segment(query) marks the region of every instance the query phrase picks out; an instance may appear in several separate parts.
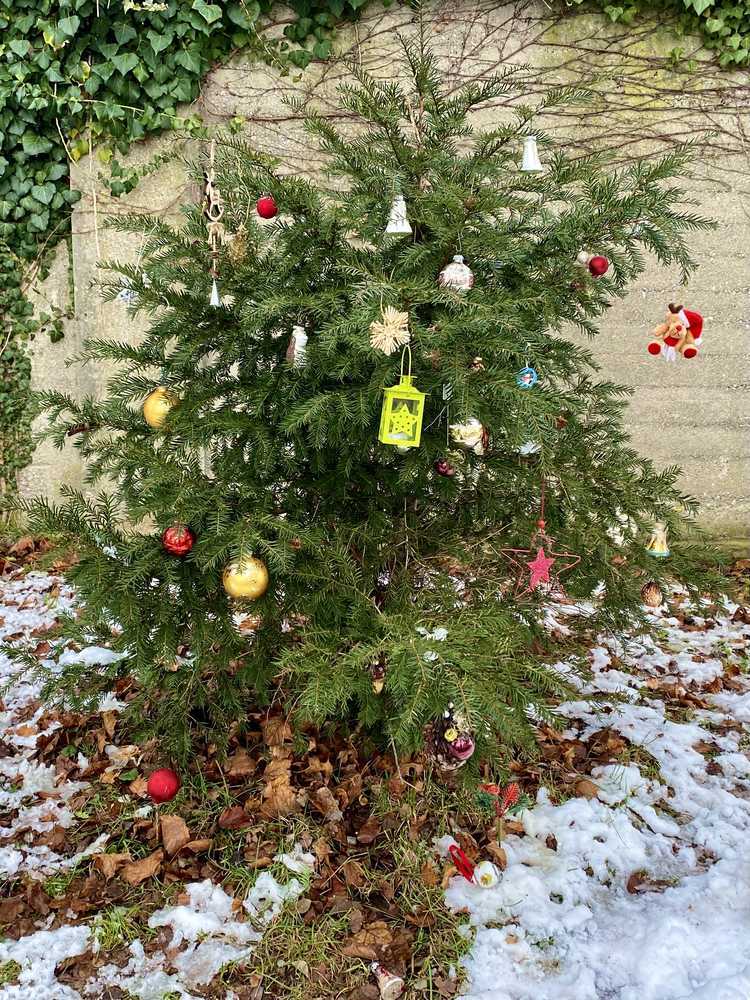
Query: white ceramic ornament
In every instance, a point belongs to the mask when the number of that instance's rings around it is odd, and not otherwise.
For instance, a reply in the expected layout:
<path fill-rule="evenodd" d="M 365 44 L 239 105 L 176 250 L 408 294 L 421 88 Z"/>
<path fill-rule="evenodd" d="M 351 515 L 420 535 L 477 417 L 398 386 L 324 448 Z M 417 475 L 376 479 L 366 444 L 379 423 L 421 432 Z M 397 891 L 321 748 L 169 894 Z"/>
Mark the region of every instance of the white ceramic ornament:
<path fill-rule="evenodd" d="M 524 138 L 524 144 L 521 170 L 525 172 L 538 172 L 544 170 L 538 153 L 536 136 L 531 135 Z"/>
<path fill-rule="evenodd" d="M 391 207 L 389 218 L 385 232 L 389 235 L 410 235 L 412 232 L 412 227 L 408 221 L 406 204 L 403 196 L 399 194 L 394 197 Z"/>
<path fill-rule="evenodd" d="M 439 275 L 438 282 L 441 287 L 452 288 L 461 291 L 468 291 L 474 286 L 474 275 L 470 268 L 464 263 L 464 259 L 462 255 L 458 254 L 453 257 L 453 260 L 442 269 Z"/>
<path fill-rule="evenodd" d="M 500 876 L 497 868 L 490 860 L 486 860 L 475 866 L 474 877 L 475 883 L 483 888 L 490 888 L 496 885 L 499 881 Z"/>
<path fill-rule="evenodd" d="M 486 446 L 486 438 L 485 429 L 481 422 L 475 418 L 470 418 L 464 423 L 450 424 L 450 431 L 452 439 L 458 444 L 467 450 L 471 451 L 480 456 L 484 454 Z"/>

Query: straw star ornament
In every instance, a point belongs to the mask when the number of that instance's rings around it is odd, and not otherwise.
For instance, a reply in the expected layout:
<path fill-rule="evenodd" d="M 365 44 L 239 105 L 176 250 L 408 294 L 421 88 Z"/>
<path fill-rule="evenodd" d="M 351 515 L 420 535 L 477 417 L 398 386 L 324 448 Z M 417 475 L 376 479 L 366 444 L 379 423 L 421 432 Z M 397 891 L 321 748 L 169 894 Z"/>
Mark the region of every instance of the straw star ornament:
<path fill-rule="evenodd" d="M 382 351 L 387 355 L 391 355 L 396 349 L 405 345 L 409 342 L 410 338 L 408 327 L 408 313 L 401 312 L 390 306 L 382 308 L 381 320 L 373 321 L 370 325 L 370 342 L 373 348 Z"/>

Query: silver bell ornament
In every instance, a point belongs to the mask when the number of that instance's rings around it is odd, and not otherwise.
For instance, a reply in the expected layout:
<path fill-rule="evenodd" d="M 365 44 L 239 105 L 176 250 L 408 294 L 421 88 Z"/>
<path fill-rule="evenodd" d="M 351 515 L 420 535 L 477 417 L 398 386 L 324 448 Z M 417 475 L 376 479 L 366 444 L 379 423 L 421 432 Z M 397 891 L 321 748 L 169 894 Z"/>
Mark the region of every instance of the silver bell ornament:
<path fill-rule="evenodd" d="M 458 254 L 453 257 L 453 261 L 446 265 L 440 272 L 438 280 L 438 284 L 442 287 L 451 288 L 462 291 L 468 291 L 474 286 L 474 275 L 470 268 L 464 263 L 464 259 L 462 255 Z"/>
<path fill-rule="evenodd" d="M 399 194 L 394 197 L 391 207 L 388 222 L 385 231 L 386 235 L 410 235 L 412 232 L 412 227 L 407 218 L 407 210 L 405 200 L 403 196 Z"/>
<path fill-rule="evenodd" d="M 540 160 L 537 147 L 537 140 L 535 135 L 531 135 L 524 138 L 524 144 L 521 170 L 525 172 L 538 172 L 544 170 Z"/>

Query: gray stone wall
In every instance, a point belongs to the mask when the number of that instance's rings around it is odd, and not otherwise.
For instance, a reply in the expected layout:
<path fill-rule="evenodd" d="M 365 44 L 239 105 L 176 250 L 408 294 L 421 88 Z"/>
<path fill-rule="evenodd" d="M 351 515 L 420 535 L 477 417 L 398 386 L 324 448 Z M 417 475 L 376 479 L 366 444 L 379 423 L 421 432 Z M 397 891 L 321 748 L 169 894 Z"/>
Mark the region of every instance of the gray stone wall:
<path fill-rule="evenodd" d="M 750 160 L 744 127 L 750 118 L 750 86 L 746 75 L 734 77 L 719 71 L 693 40 L 673 37 L 658 25 L 641 24 L 635 29 L 606 25 L 601 18 L 573 13 L 559 21 L 543 2 L 520 0 L 516 4 L 460 0 L 429 7 L 422 27 L 450 87 L 484 77 L 512 64 L 527 64 L 525 101 L 531 103 L 551 84 L 584 84 L 592 89 L 589 101 L 543 121 L 558 143 L 581 149 L 609 148 L 622 164 L 670 150 L 687 139 L 696 142 L 694 175 L 685 186 L 692 210 L 712 216 L 720 225 L 715 232 L 696 234 L 693 253 L 702 266 L 684 289 L 678 276 L 652 264 L 625 300 L 616 303 L 602 323 L 595 350 L 605 376 L 634 388 L 628 423 L 635 447 L 663 465 L 681 465 L 684 490 L 702 501 L 701 522 L 715 538 L 736 549 L 746 548 L 750 537 L 750 265 L 747 248 L 750 237 Z M 301 94 L 344 129 L 348 121 L 335 102 L 336 84 L 351 75 L 353 63 L 380 77 L 399 76 L 400 34 L 416 39 L 419 29 L 409 8 L 400 6 L 387 12 L 373 5 L 358 24 L 340 32 L 335 60 L 313 64 L 304 73 L 288 74 L 242 57 L 208 76 L 197 109 L 209 121 L 220 123 L 239 116 L 250 141 L 277 157 L 288 172 L 317 172 L 325 163 L 306 138 L 297 114 L 284 100 Z M 74 213 L 72 262 L 62 246 L 51 277 L 39 291 L 40 296 L 64 306 L 69 294 L 69 266 L 72 270 L 76 304 L 63 341 L 55 345 L 39 340 L 34 349 L 34 379 L 38 386 L 71 388 L 79 394 L 103 392 L 107 371 L 64 367 L 64 358 L 78 350 L 87 336 L 138 337 L 140 332 L 121 305 L 102 302 L 92 285 L 102 260 L 138 258 L 138 241 L 105 229 L 108 214 L 134 211 L 177 218 L 181 201 L 198 196 L 179 161 L 146 178 L 128 198 L 112 201 L 96 182 L 97 166 L 82 161 L 76 168 L 73 182 L 84 194 Z M 679 301 L 705 315 L 704 347 L 698 360 L 670 364 L 645 353 L 650 329 L 662 319 L 668 301 Z M 21 483 L 25 492 L 56 493 L 62 481 L 80 483 L 83 471 L 70 444 L 61 453 L 41 446 Z M 486 126 L 510 114 L 513 101 L 497 100 L 476 117 Z M 142 163 L 173 139 L 165 138 L 142 144 L 129 159 Z M 271 32 L 281 30 L 286 19 L 282 10 Z"/>

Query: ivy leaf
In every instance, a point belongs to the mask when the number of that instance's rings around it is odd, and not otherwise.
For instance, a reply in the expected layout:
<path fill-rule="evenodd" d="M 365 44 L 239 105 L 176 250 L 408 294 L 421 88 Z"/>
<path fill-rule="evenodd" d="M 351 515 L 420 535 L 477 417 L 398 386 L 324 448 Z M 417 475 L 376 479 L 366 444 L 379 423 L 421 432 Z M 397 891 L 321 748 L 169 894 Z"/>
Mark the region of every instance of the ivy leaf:
<path fill-rule="evenodd" d="M 138 65 L 139 61 L 138 57 L 135 53 L 129 52 L 122 54 L 113 56 L 111 60 L 117 70 L 124 76 Z"/>
<path fill-rule="evenodd" d="M 248 29 L 257 19 L 260 15 L 260 6 L 257 0 L 252 0 L 242 6 L 234 3 L 230 4 L 226 9 L 226 13 L 229 19 L 236 25 L 241 28 Z"/>
<path fill-rule="evenodd" d="M 149 30 L 146 34 L 149 43 L 154 53 L 158 54 L 171 44 L 173 36 L 171 32 L 159 33 L 153 30 Z"/>
<path fill-rule="evenodd" d="M 25 132 L 22 139 L 23 152 L 30 156 L 41 155 L 48 152 L 52 149 L 53 143 L 49 140 L 41 136 L 32 134 L 29 132 Z"/>
<path fill-rule="evenodd" d="M 220 19 L 222 15 L 222 11 L 220 7 L 215 4 L 206 3 L 205 0 L 193 0 L 192 9 L 196 11 L 210 24 Z"/>
<path fill-rule="evenodd" d="M 21 58 L 27 56 L 31 48 L 31 43 L 25 39 L 14 39 L 9 42 L 9 47 L 12 52 Z"/>
<path fill-rule="evenodd" d="M 114 27 L 114 33 L 118 43 L 123 46 L 129 41 L 137 37 L 137 31 L 130 24 L 120 23 Z"/>
<path fill-rule="evenodd" d="M 714 0 L 692 0 L 694 9 L 696 13 L 700 15 L 708 8 L 713 5 Z"/>
<path fill-rule="evenodd" d="M 39 202 L 45 205 L 49 205 L 55 194 L 56 189 L 54 183 L 48 182 L 42 185 L 33 185 L 31 192 L 32 196 Z"/>
<path fill-rule="evenodd" d="M 80 18 L 74 15 L 62 18 L 58 21 L 57 28 L 66 38 L 70 38 L 74 36 L 80 26 Z"/>
<path fill-rule="evenodd" d="M 200 60 L 194 52 L 190 50 L 180 50 L 175 57 L 175 62 L 184 68 L 197 75 L 201 73 L 201 64 Z"/>

